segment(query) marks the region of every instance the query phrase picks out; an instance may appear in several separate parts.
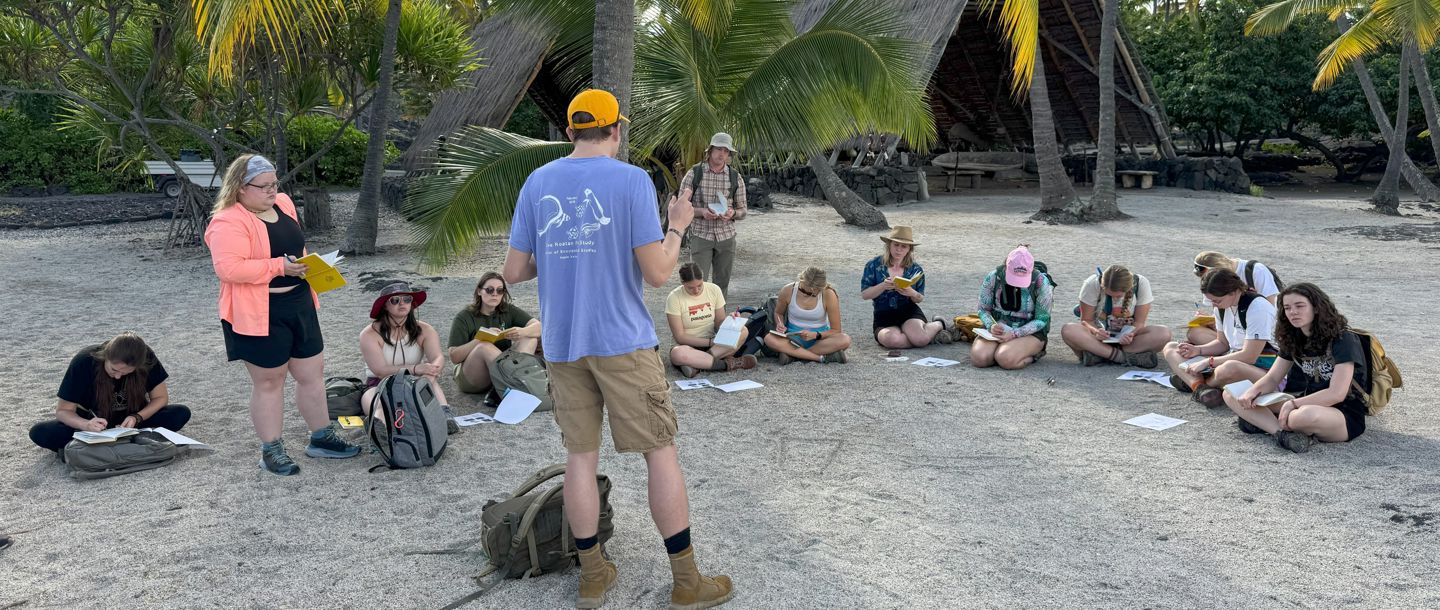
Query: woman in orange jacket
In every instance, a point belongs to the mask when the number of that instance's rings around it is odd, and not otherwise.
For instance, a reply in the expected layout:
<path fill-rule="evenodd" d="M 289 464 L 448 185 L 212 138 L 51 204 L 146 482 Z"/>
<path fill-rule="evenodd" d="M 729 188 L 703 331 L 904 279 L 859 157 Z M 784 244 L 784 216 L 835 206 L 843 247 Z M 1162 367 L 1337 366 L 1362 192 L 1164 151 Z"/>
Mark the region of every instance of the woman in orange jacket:
<path fill-rule="evenodd" d="M 349 458 L 359 454 L 359 448 L 339 438 L 329 424 L 324 385 L 324 346 L 317 315 L 318 299 L 304 278 L 307 267 L 295 261 L 306 254 L 303 235 L 292 199 L 280 192 L 275 166 L 260 155 L 241 155 L 228 167 L 205 236 L 220 283 L 219 307 L 228 359 L 244 361 L 253 384 L 249 406 L 253 424 L 262 443 L 261 467 L 280 476 L 298 474 L 299 468 L 284 450 L 282 436 L 284 389 L 287 373 L 296 381 L 296 405 L 311 432 L 306 455 L 317 458 Z"/>

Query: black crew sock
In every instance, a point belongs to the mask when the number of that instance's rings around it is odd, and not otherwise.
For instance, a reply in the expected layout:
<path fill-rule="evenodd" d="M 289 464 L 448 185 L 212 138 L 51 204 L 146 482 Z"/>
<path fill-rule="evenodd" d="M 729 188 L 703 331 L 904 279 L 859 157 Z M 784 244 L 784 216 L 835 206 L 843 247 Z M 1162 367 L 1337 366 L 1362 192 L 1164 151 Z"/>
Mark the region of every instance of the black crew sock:
<path fill-rule="evenodd" d="M 683 552 L 691 546 L 690 529 L 688 526 L 685 530 L 665 539 L 664 542 L 668 555 L 674 555 Z"/>
<path fill-rule="evenodd" d="M 598 544 L 598 536 L 593 536 L 586 538 L 576 538 L 575 541 L 577 550 L 583 551 L 592 548 Z"/>

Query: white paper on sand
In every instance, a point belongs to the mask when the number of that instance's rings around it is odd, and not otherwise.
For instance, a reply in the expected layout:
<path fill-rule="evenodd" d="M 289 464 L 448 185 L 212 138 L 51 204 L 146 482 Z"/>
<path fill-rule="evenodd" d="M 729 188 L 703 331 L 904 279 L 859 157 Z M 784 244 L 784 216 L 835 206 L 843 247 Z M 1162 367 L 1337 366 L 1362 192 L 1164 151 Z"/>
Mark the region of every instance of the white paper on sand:
<path fill-rule="evenodd" d="M 692 390 L 714 387 L 714 384 L 707 379 L 684 379 L 682 380 L 677 380 L 676 384 L 679 389 L 687 391 Z"/>
<path fill-rule="evenodd" d="M 913 365 L 928 367 L 937 367 L 935 368 L 953 366 L 960 363 L 957 361 L 931 357 L 927 357 L 914 361 Z"/>
<path fill-rule="evenodd" d="M 728 393 L 759 388 L 765 387 L 761 384 L 748 379 L 727 384 L 712 387 Z"/>
<path fill-rule="evenodd" d="M 494 419 L 502 423 L 514 425 L 523 421 L 540 405 L 541 401 L 538 397 L 512 388 L 505 395 L 497 410 Z"/>
<path fill-rule="evenodd" d="M 739 346 L 741 333 L 745 326 L 748 320 L 737 315 L 727 316 L 727 318 L 717 330 L 712 342 L 716 345 L 720 345 L 735 348 Z"/>
<path fill-rule="evenodd" d="M 457 425 L 463 427 L 467 427 L 487 423 L 493 423 L 496 419 L 486 414 L 477 412 L 470 414 L 458 416 L 453 418 Z"/>
<path fill-rule="evenodd" d="M 160 434 L 173 443 L 178 446 L 188 446 L 194 449 L 206 450 L 211 448 L 210 446 L 194 439 L 174 431 L 164 428 L 147 428 L 146 430 Z"/>
<path fill-rule="evenodd" d="M 1121 380 L 1134 380 L 1149 381 L 1165 387 L 1170 387 L 1170 375 L 1162 372 L 1154 371 L 1133 370 L 1123 374 L 1116 379 Z"/>
<path fill-rule="evenodd" d="M 888 362 L 904 362 L 908 361 L 908 357 L 904 356 L 893 356 L 895 357 L 886 356 L 885 359 Z"/>
<path fill-rule="evenodd" d="M 976 328 L 972 330 L 977 337 L 994 342 L 1000 342 L 988 329 L 980 328 Z"/>
<path fill-rule="evenodd" d="M 1186 423 L 1188 421 L 1152 413 L 1144 414 L 1124 421 L 1124 423 L 1148 429 L 1160 431 Z"/>

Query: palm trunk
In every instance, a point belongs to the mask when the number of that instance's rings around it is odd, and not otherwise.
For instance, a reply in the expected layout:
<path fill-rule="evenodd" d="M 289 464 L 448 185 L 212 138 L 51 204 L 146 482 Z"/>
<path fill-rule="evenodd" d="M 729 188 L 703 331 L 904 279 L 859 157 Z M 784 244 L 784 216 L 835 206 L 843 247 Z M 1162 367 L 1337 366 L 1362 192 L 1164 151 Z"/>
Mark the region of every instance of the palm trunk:
<path fill-rule="evenodd" d="M 629 114 L 634 64 L 635 0 L 596 0 L 596 11 L 592 51 L 592 87 L 612 92 L 619 102 L 622 114 Z M 622 127 L 620 148 L 616 157 L 622 161 L 628 161 L 628 130 Z"/>
<path fill-rule="evenodd" d="M 1118 212 L 1115 181 L 1115 131 L 1116 127 L 1115 84 L 1115 55 L 1118 0 L 1105 0 L 1102 18 L 1101 40 L 1098 59 L 1099 97 L 1099 107 L 1096 175 L 1093 192 L 1088 207 L 1090 212 L 1107 211 Z"/>
<path fill-rule="evenodd" d="M 384 174 L 386 139 L 390 115 L 389 111 L 399 25 L 403 0 L 389 0 L 381 50 L 377 89 L 370 103 L 371 119 L 369 127 L 369 138 L 361 188 L 354 214 L 348 229 L 345 252 L 357 254 L 373 254 L 376 250 L 378 230 L 378 205 L 381 198 L 381 187 Z"/>
<path fill-rule="evenodd" d="M 1080 202 L 1072 183 L 1065 171 L 1061 162 L 1053 114 L 1048 97 L 1048 90 L 1042 56 L 1037 52 L 1029 94 L 1032 119 L 1032 137 L 1039 172 L 1041 196 L 1041 208 L 1034 218 L 1042 220 L 1065 220 L 1056 216 L 1067 216 L 1066 208 L 1073 206 L 1079 206 Z"/>
<path fill-rule="evenodd" d="M 825 196 L 826 201 L 842 216 L 847 224 L 870 230 L 881 230 L 890 228 L 888 221 L 882 212 L 875 207 L 862 199 L 846 186 L 834 171 L 823 153 L 818 153 L 810 157 L 808 165 L 816 175 L 817 184 Z"/>
<path fill-rule="evenodd" d="M 1429 139 L 1437 166 L 1440 166 L 1440 117 L 1437 117 L 1437 105 L 1435 92 L 1428 71 L 1428 67 L 1423 53 L 1417 52 L 1413 69 L 1415 81 L 1415 86 L 1419 93 L 1419 97 L 1423 108 L 1427 126 L 1431 134 Z"/>
<path fill-rule="evenodd" d="M 1409 74 L 1416 55 L 1415 46 L 1407 43 L 1402 50 L 1398 77 L 1396 118 L 1393 136 L 1389 141 L 1389 154 L 1384 175 L 1371 201 L 1380 212 L 1392 215 L 1399 215 L 1398 187 L 1402 162 L 1405 157 L 1405 146 L 1408 130 L 1409 100 Z"/>
<path fill-rule="evenodd" d="M 1380 101 L 1364 59 L 1357 59 L 1351 62 L 1379 130 L 1388 147 L 1393 136 L 1393 129 L 1386 112 Z M 1402 145 L 1401 174 L 1424 202 L 1440 201 L 1440 189 L 1424 175 L 1404 151 Z M 1349 19 L 1342 15 L 1336 22 L 1342 34 L 1352 25 Z"/>

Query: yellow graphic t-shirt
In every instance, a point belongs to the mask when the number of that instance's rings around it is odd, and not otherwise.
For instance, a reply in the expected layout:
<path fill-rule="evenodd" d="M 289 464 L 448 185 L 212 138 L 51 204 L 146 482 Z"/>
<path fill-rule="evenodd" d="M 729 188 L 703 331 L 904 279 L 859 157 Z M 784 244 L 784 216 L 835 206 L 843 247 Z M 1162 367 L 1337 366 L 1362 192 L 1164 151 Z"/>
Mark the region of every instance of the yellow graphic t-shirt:
<path fill-rule="evenodd" d="M 695 338 L 710 339 L 714 337 L 716 330 L 715 325 L 716 315 L 723 315 L 726 303 L 722 292 L 718 286 L 704 281 L 700 295 L 692 296 L 686 291 L 683 285 L 676 288 L 667 296 L 665 314 L 680 316 L 685 333 Z"/>

